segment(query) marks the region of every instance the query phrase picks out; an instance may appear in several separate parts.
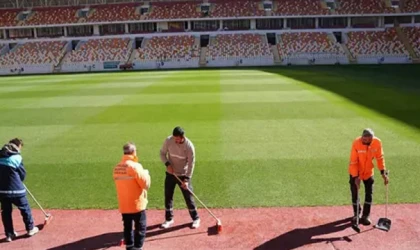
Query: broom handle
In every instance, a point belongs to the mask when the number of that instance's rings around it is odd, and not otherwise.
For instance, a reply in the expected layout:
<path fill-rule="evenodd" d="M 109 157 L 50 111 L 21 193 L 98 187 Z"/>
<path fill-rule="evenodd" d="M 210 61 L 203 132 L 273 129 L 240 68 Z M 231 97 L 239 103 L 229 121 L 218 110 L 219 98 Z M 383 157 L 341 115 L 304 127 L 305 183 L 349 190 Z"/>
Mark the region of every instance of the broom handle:
<path fill-rule="evenodd" d="M 385 215 L 386 213 L 385 217 L 388 218 L 387 214 L 388 202 L 388 188 L 389 182 L 386 186 L 386 204 L 385 208 L 386 212 Z M 389 175 L 389 170 L 387 170 L 386 172 L 387 178 Z"/>
<path fill-rule="evenodd" d="M 36 203 L 40 208 L 44 214 L 46 217 L 47 215 L 47 214 L 39 203 L 35 198 L 33 195 L 26 186 L 27 185 L 23 184 L 25 188 L 30 195 Z"/>
<path fill-rule="evenodd" d="M 386 216 L 384 217 L 388 218 L 387 214 L 388 202 L 388 183 L 386 186 L 386 207 L 385 208 L 386 212 Z"/>
<path fill-rule="evenodd" d="M 187 190 L 199 201 L 212 216 L 218 221 L 218 219 L 207 207 L 192 191 L 187 187 Z M 179 177 L 174 174 L 173 174 L 180 183 L 183 183 L 180 179 Z"/>

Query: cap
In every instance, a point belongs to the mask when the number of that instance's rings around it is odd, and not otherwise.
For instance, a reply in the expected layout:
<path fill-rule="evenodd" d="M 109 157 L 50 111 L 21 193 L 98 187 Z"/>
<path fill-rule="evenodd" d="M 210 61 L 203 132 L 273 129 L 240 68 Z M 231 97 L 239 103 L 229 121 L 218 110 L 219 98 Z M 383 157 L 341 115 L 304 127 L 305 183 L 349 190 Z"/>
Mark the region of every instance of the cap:
<path fill-rule="evenodd" d="M 363 130 L 362 135 L 363 136 L 374 136 L 374 132 L 371 128 L 367 128 Z"/>

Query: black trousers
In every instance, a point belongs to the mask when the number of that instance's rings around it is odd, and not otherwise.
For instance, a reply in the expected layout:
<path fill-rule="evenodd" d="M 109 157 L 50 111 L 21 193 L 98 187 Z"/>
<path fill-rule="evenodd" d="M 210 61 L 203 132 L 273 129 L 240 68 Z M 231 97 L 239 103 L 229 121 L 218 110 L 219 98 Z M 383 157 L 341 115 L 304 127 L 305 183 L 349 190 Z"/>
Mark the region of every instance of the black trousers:
<path fill-rule="evenodd" d="M 124 239 L 127 250 L 135 248 L 142 248 L 145 240 L 146 234 L 146 211 L 144 210 L 138 213 L 128 214 L 122 214 L 123 223 L 124 229 Z M 134 225 L 134 231 L 133 228 L 133 223 Z"/>
<path fill-rule="evenodd" d="M 1 212 L 2 220 L 6 237 L 14 235 L 14 228 L 13 223 L 12 216 L 13 204 L 19 209 L 25 225 L 25 228 L 28 232 L 34 228 L 34 221 L 32 215 L 30 205 L 25 195 L 21 197 L 10 198 L 4 197 L 0 197 L 1 207 Z"/>
<path fill-rule="evenodd" d="M 365 187 L 365 200 L 363 208 L 363 212 L 362 216 L 366 217 L 370 215 L 372 202 L 373 200 L 373 194 L 374 178 L 372 177 L 366 180 L 362 180 Z M 355 178 L 351 176 L 349 182 L 351 191 L 353 208 L 354 214 L 356 217 L 357 213 L 357 191 L 358 193 L 357 187 L 355 183 Z M 359 203 L 359 216 L 361 212 L 361 207 Z"/>
<path fill-rule="evenodd" d="M 165 183 L 164 187 L 165 197 L 165 219 L 168 221 L 173 219 L 173 199 L 174 191 L 177 184 L 182 192 L 184 199 L 189 210 L 189 213 L 193 221 L 194 220 L 199 219 L 198 213 L 196 207 L 194 197 L 189 191 L 182 188 L 180 183 L 173 174 L 166 173 Z M 193 191 L 191 180 L 189 180 L 188 188 Z M 185 177 L 181 176 L 179 177 L 183 182 L 185 179 Z"/>

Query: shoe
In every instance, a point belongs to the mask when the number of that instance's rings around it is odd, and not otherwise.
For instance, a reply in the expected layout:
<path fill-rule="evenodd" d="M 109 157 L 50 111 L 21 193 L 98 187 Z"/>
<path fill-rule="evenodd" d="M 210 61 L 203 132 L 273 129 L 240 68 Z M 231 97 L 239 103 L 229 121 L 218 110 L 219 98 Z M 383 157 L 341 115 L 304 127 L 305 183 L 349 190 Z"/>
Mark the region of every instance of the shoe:
<path fill-rule="evenodd" d="M 173 218 L 172 220 L 168 221 L 166 221 L 162 224 L 161 225 L 162 228 L 169 228 L 174 222 Z"/>
<path fill-rule="evenodd" d="M 371 222 L 368 216 L 362 216 L 361 220 L 360 221 L 360 222 L 362 225 L 367 226 L 371 225 Z"/>
<path fill-rule="evenodd" d="M 7 236 L 6 239 L 7 242 L 11 242 L 18 237 L 18 233 L 16 232 L 13 233 L 15 234 Z"/>
<path fill-rule="evenodd" d="M 197 220 L 194 220 L 192 224 L 192 228 L 196 229 L 197 228 L 200 226 L 200 219 L 195 219 Z"/>
<path fill-rule="evenodd" d="M 32 236 L 38 233 L 39 232 L 39 228 L 37 227 L 33 227 L 33 229 L 28 231 L 28 235 L 31 236 Z"/>

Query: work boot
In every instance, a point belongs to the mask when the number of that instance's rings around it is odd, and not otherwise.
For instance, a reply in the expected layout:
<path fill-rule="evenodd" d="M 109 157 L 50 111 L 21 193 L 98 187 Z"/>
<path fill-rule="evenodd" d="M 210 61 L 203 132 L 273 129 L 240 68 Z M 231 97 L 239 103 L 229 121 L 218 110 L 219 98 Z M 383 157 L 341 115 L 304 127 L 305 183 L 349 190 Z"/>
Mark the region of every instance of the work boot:
<path fill-rule="evenodd" d="M 369 216 L 362 216 L 361 220 L 360 218 L 360 223 L 365 226 L 367 226 L 371 225 L 371 219 L 370 221 Z"/>

